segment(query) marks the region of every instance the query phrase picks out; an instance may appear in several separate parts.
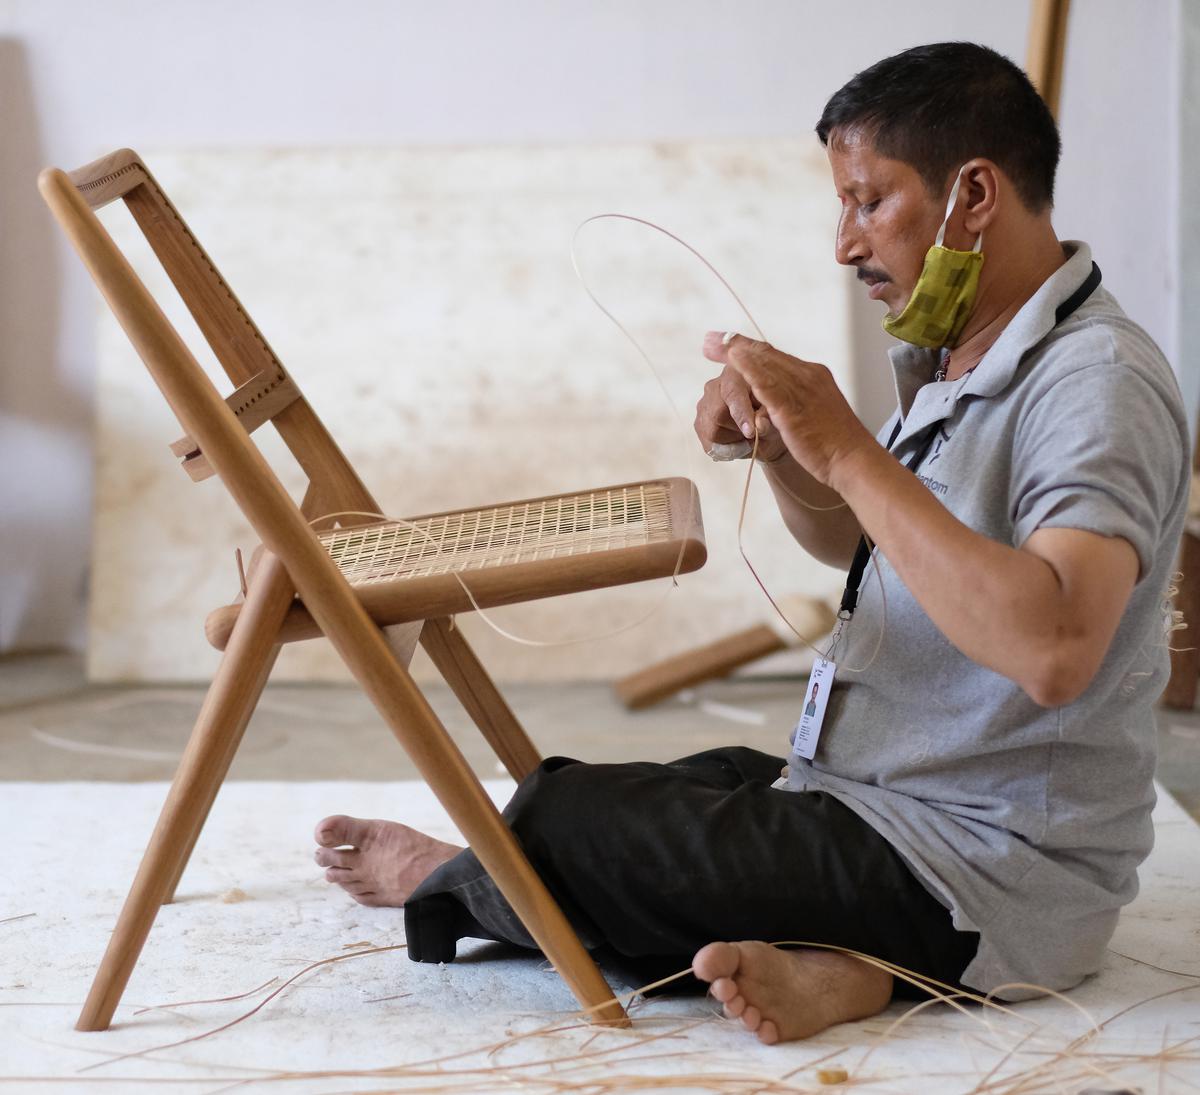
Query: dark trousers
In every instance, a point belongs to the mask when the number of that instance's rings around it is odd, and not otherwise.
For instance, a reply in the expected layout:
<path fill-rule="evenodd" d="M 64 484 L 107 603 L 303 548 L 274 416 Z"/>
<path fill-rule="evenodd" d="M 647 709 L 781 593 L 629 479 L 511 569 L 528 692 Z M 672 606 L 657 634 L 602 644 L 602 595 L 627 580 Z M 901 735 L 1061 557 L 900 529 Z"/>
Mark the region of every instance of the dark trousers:
<path fill-rule="evenodd" d="M 745 747 L 715 749 L 670 763 L 587 764 L 561 757 L 548 758 L 519 787 L 504 813 L 527 856 L 589 949 L 605 948 L 647 981 L 688 966 L 696 950 L 714 940 L 809 941 L 851 948 L 954 985 L 975 953 L 979 935 L 955 931 L 948 910 L 926 890 L 892 846 L 854 812 L 824 792 L 794 792 L 771 789 L 785 761 Z M 404 908 L 410 957 L 418 962 L 451 961 L 459 938 L 483 938 L 535 949 L 536 945 L 469 848 L 436 870 L 418 888 Z"/>

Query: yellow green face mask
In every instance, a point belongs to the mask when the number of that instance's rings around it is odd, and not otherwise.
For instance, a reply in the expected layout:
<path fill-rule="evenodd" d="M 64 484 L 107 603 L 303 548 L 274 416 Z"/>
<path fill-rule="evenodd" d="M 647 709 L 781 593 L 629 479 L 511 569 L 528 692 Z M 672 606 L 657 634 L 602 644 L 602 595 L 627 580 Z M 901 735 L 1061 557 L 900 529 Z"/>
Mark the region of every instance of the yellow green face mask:
<path fill-rule="evenodd" d="M 923 268 L 911 297 L 899 315 L 888 314 L 883 321 L 884 330 L 898 339 L 921 347 L 938 348 L 954 346 L 974 306 L 984 256 L 981 251 L 982 233 L 977 237 L 972 251 L 958 251 L 942 246 L 946 227 L 956 203 L 966 165 L 960 170 L 950 193 L 945 218 L 925 258 Z"/>

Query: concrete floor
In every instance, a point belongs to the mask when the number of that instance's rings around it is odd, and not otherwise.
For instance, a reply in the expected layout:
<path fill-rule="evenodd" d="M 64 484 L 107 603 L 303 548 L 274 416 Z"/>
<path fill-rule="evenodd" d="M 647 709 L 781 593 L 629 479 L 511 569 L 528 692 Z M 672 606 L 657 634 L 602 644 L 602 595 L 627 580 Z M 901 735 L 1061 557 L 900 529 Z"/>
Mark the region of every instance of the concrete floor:
<path fill-rule="evenodd" d="M 78 656 L 56 654 L 0 658 L 0 780 L 46 780 L 146 781 L 170 779 L 204 693 L 201 686 L 116 686 L 87 684 Z M 797 682 L 794 678 L 749 676 L 705 685 L 685 702 L 677 699 L 636 715 L 623 709 L 605 684 L 513 685 L 503 691 L 543 754 L 564 754 L 591 761 L 664 760 L 732 742 L 783 754 L 796 707 Z M 231 770 L 232 779 L 277 780 L 403 780 L 417 776 L 412 764 L 360 692 L 351 686 L 281 684 L 269 686 Z M 1159 780 L 1200 821 L 1200 712 L 1159 711 Z M 447 688 L 426 689 L 433 705 L 482 779 L 498 774 L 497 762 Z"/>

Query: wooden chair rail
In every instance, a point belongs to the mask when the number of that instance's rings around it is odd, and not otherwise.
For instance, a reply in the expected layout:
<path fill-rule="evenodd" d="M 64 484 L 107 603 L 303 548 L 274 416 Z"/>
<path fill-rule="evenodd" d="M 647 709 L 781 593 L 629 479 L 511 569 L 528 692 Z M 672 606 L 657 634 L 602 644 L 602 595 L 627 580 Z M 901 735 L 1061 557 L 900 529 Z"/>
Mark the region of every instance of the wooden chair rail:
<path fill-rule="evenodd" d="M 258 374 L 227 396 L 226 401 L 248 433 L 252 433 L 301 398 L 301 393 L 281 365 Z M 196 441 L 188 434 L 170 444 L 171 451 L 182 460 L 182 466 L 193 480 L 199 482 L 215 474 Z"/>
<path fill-rule="evenodd" d="M 691 539 L 685 544 L 662 544 L 650 549 L 624 549 L 601 556 L 584 556 L 564 567 L 538 563 L 518 564 L 494 570 L 467 571 L 460 574 L 438 574 L 394 584 L 352 586 L 365 611 L 379 627 L 496 607 L 671 576 L 679 563 L 679 574 L 694 571 L 706 561 L 704 544 Z M 284 644 L 322 637 L 321 626 L 300 600 L 293 603 L 279 628 L 278 641 Z M 218 651 L 226 648 L 244 606 L 239 603 L 216 608 L 205 620 L 206 639 Z"/>
<path fill-rule="evenodd" d="M 129 149 L 120 149 L 68 174 L 68 178 L 91 208 L 98 209 L 126 195 L 135 188 L 148 181 L 149 176 L 136 153 Z"/>

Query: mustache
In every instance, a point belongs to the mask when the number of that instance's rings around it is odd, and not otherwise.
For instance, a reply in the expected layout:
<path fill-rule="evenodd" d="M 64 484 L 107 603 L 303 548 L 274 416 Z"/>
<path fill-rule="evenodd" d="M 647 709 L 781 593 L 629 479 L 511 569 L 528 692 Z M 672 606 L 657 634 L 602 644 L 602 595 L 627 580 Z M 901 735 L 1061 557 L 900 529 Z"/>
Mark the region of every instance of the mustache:
<path fill-rule="evenodd" d="M 885 273 L 863 266 L 856 267 L 856 276 L 858 280 L 863 281 L 869 279 L 879 282 L 886 282 L 892 280 Z"/>

